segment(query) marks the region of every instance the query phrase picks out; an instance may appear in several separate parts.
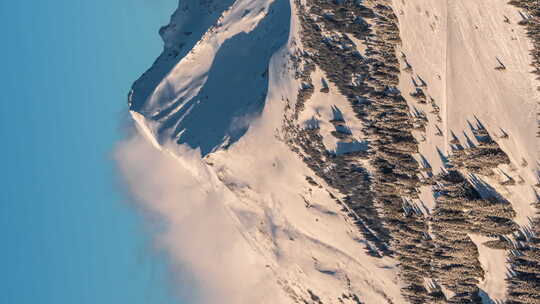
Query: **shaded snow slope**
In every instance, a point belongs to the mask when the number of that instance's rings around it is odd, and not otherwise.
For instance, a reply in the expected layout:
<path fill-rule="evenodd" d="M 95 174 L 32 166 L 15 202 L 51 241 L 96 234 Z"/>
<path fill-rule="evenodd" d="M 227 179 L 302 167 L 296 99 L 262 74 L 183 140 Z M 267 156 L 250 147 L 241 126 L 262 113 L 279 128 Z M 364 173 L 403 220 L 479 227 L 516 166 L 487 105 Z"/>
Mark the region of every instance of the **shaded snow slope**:
<path fill-rule="evenodd" d="M 215 13 L 204 12 L 190 9 L 188 4 L 184 4 L 194 21 L 183 23 L 182 7 L 174 16 L 171 24 L 162 30 L 166 48 L 165 52 L 151 70 L 135 83 L 131 97 L 131 109 L 142 114 L 149 121 L 148 126 L 159 142 L 173 138 L 194 148 L 199 147 L 203 155 L 208 153 L 225 142 L 233 143 L 245 133 L 250 121 L 259 116 L 264 106 L 264 101 L 267 91 L 267 69 L 271 55 L 287 41 L 290 21 L 290 9 L 288 0 L 272 1 L 236 1 L 231 7 L 227 8 L 215 23 L 209 23 Z M 199 41 L 183 57 L 181 51 L 189 47 L 189 43 L 177 41 L 177 36 L 197 36 L 200 31 L 192 31 L 192 27 L 196 29 L 207 28 Z M 180 43 L 184 46 L 178 51 L 173 47 Z M 173 53 L 173 58 L 164 58 L 166 53 Z M 216 8 L 209 4 L 208 10 L 213 12 Z M 166 67 L 173 65 L 170 70 Z"/>

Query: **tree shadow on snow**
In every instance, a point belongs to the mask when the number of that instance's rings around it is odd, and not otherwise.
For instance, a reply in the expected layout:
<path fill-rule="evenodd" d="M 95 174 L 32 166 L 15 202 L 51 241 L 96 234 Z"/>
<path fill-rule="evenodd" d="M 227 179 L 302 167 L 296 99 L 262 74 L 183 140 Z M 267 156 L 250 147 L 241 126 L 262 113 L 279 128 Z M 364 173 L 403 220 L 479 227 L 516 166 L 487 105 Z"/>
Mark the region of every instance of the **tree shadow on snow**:
<path fill-rule="evenodd" d="M 481 296 L 482 304 L 503 304 L 504 302 L 505 301 L 499 300 L 494 300 L 489 296 L 490 295 L 483 290 L 481 289 L 480 288 L 479 293 L 480 298 Z"/>

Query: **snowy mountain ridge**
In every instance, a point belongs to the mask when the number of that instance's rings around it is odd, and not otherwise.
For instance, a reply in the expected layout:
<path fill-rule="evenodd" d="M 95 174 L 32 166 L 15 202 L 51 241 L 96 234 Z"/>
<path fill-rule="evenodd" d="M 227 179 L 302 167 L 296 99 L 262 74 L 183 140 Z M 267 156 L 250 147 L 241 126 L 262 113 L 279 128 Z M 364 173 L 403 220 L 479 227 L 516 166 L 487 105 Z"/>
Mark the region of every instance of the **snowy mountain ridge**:
<path fill-rule="evenodd" d="M 219 300 L 228 303 L 530 303 L 540 303 L 540 242 L 535 235 L 539 191 L 538 124 L 540 37 L 540 3 L 536 1 L 478 1 L 326 0 L 182 0 L 170 23 L 159 31 L 165 42 L 163 54 L 134 85 L 129 97 L 130 112 L 141 134 L 167 158 L 165 167 L 179 166 L 176 172 L 188 185 L 184 198 L 160 203 L 161 195 L 144 197 L 145 204 L 172 223 L 186 221 L 195 226 L 207 224 L 216 231 L 207 250 L 223 251 L 221 271 L 205 264 L 192 267 L 194 272 L 215 272 L 218 277 L 243 283 L 227 285 Z M 205 209 L 211 209 L 211 220 L 192 223 Z M 174 216 L 182 206 L 191 206 L 193 215 Z M 190 264 L 197 255 L 181 255 L 179 263 Z M 169 251 L 180 250 L 171 231 Z M 205 275 L 197 278 L 204 286 Z M 215 304 L 216 297 L 205 300 Z"/>

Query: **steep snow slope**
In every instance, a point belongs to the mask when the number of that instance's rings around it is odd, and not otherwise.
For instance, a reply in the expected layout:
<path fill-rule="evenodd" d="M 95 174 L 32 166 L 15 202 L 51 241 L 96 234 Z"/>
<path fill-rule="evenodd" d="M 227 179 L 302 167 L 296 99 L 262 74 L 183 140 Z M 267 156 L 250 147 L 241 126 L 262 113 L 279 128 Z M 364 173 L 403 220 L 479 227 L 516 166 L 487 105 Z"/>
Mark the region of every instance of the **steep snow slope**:
<path fill-rule="evenodd" d="M 170 24 L 159 31 L 165 42 L 164 51 L 149 71 L 136 81 L 129 97 L 130 111 L 140 131 L 155 147 L 182 167 L 181 174 L 204 192 L 220 199 L 222 223 L 238 237 L 241 250 L 234 250 L 230 258 L 252 266 L 272 292 L 238 295 L 230 303 L 470 303 L 506 300 L 507 255 L 518 230 L 528 226 L 536 211 L 532 204 L 537 198 L 534 186 L 538 181 L 537 110 L 539 81 L 530 73 L 532 60 L 529 51 L 533 46 L 517 22 L 525 15 L 503 1 L 367 0 L 363 1 L 279 0 L 194 1 L 182 1 Z M 465 204 L 446 207 L 454 191 Z M 459 182 L 445 177 L 446 172 L 464 176 Z M 477 167 L 474 157 L 492 155 Z M 171 215 L 156 203 L 156 210 L 166 218 Z M 458 212 L 457 224 L 445 221 Z M 461 194 L 455 187 L 471 189 Z M 446 225 L 447 232 L 433 231 Z"/>
<path fill-rule="evenodd" d="M 278 279 L 291 286 L 298 299 L 303 297 L 309 289 L 325 303 L 337 303 L 340 298 L 347 303 L 342 295 L 358 295 L 363 302 L 372 303 L 388 301 L 400 302 L 399 286 L 395 279 L 394 265 L 390 259 L 375 259 L 364 252 L 361 238 L 329 193 L 323 181 L 314 176 L 311 184 L 306 181 L 306 176 L 313 176 L 309 169 L 276 135 L 275 131 L 280 127 L 284 103 L 281 96 L 291 96 L 290 83 L 294 81 L 290 73 L 282 74 L 282 67 L 287 64 L 286 48 L 273 57 L 270 69 L 270 93 L 266 100 L 266 107 L 262 118 L 254 123 L 248 133 L 236 144 L 227 150 L 222 150 L 208 156 L 206 160 L 216 171 L 222 182 L 237 195 L 237 202 L 229 207 L 237 215 L 243 231 L 253 247 L 267 256 Z"/>
<path fill-rule="evenodd" d="M 540 85 L 531 72 L 529 51 L 532 47 L 521 26 L 517 24 L 523 18 L 519 10 L 503 1 L 419 1 L 410 2 L 395 1 L 403 44 L 402 50 L 413 67 L 413 74 L 403 77 L 402 91 L 413 92 L 410 78 L 421 77 L 427 84 L 427 92 L 441 108 L 443 121 L 438 125 L 444 135 L 437 139 L 435 124 L 428 132 L 430 139 L 422 153 L 435 168 L 442 166 L 441 159 L 434 148 L 439 148 L 447 154 L 453 132 L 463 143 L 467 141 L 466 136 L 474 141 L 470 126 L 480 121 L 492 135 L 499 136 L 505 133 L 511 136 L 497 141 L 510 156 L 517 169 L 515 176 L 520 175 L 530 183 L 511 192 L 519 202 L 520 224 L 527 225 L 527 218 L 533 215 L 530 203 L 535 200 L 530 185 L 536 183 L 538 167 L 538 149 L 536 112 L 540 93 L 536 88 Z M 498 58 L 507 68 L 503 71 L 494 70 L 499 65 Z M 527 161 L 527 166 L 522 169 L 520 165 L 523 159 Z"/>
<path fill-rule="evenodd" d="M 536 118 L 540 93 L 536 88 L 540 85 L 532 73 L 530 51 L 533 46 L 518 22 L 524 19 L 524 13 L 502 1 L 419 1 L 411 2 L 395 1 L 395 8 L 398 14 L 403 45 L 402 49 L 413 69 L 410 78 L 420 77 L 427 83 L 427 92 L 441 108 L 442 122 L 431 124 L 427 141 L 421 145 L 421 153 L 436 170 L 444 165 L 436 149 L 440 149 L 447 156 L 450 152 L 450 142 L 455 135 L 462 143 L 476 140 L 471 130 L 480 122 L 494 136 L 501 147 L 510 156 L 511 165 L 500 167 L 500 176 L 488 181 L 497 191 L 511 202 L 517 214 L 516 222 L 524 227 L 528 226 L 536 211 L 531 203 L 537 199 L 533 185 L 537 183 L 539 141 L 536 135 L 538 124 Z M 494 300 L 505 300 L 506 273 L 504 251 L 487 248 L 477 241 L 479 237 L 472 237 L 480 250 L 480 260 L 487 273 L 481 287 Z M 509 186 L 502 186 L 498 183 L 508 177 L 524 182 Z M 403 77 L 401 90 L 413 92 L 409 77 Z M 506 66 L 504 70 L 494 69 L 502 64 Z M 435 136 L 439 128 L 443 136 Z M 424 196 L 430 201 L 431 192 Z"/>
<path fill-rule="evenodd" d="M 183 57 L 180 52 L 188 47 L 187 42 L 182 42 L 182 48 L 177 50 L 179 42 L 178 36 L 196 36 L 206 24 L 206 18 L 215 17 L 213 12 L 219 7 L 211 0 L 207 4 L 208 12 L 193 11 L 185 4 L 191 14 L 189 18 L 202 18 L 195 24 L 183 25 L 184 14 L 176 13 L 171 24 L 162 30 L 167 51 L 171 56 L 166 58 L 162 55 L 152 70 L 135 84 L 131 98 L 131 108 L 144 115 L 147 120 L 158 123 L 147 123 L 158 142 L 173 138 L 194 148 L 200 147 L 202 153 L 206 154 L 225 142 L 233 143 L 245 133 L 249 121 L 257 117 L 262 110 L 267 89 L 267 71 L 269 60 L 273 53 L 286 42 L 289 29 L 290 9 L 288 1 L 252 1 L 236 2 L 224 11 L 217 21 L 206 28 L 198 42 Z M 167 64 L 179 59 L 168 71 Z M 149 92 L 149 86 L 156 83 L 156 87 Z M 145 82 L 147 78 L 153 79 L 149 83 Z"/>

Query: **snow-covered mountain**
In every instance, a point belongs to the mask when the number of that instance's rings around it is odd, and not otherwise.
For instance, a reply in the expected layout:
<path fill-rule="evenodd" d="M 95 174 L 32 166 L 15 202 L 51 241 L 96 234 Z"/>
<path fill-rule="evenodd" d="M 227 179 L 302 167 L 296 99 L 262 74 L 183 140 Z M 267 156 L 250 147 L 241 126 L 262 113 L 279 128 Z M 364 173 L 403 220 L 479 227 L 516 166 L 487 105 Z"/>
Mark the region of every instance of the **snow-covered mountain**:
<path fill-rule="evenodd" d="M 536 213 L 539 202 L 538 111 L 540 92 L 540 0 L 452 0 L 181 0 L 178 9 L 160 31 L 165 48 L 152 67 L 136 81 L 129 95 L 130 112 L 142 136 L 181 169 L 199 193 L 185 200 L 211 199 L 212 204 L 189 204 L 180 197 L 169 209 L 149 204 L 165 217 L 179 207 L 217 209 L 215 230 L 229 229 L 235 236 L 234 267 L 225 268 L 224 277 L 244 282 L 249 288 L 236 290 L 226 303 L 540 303 L 540 234 Z"/>

